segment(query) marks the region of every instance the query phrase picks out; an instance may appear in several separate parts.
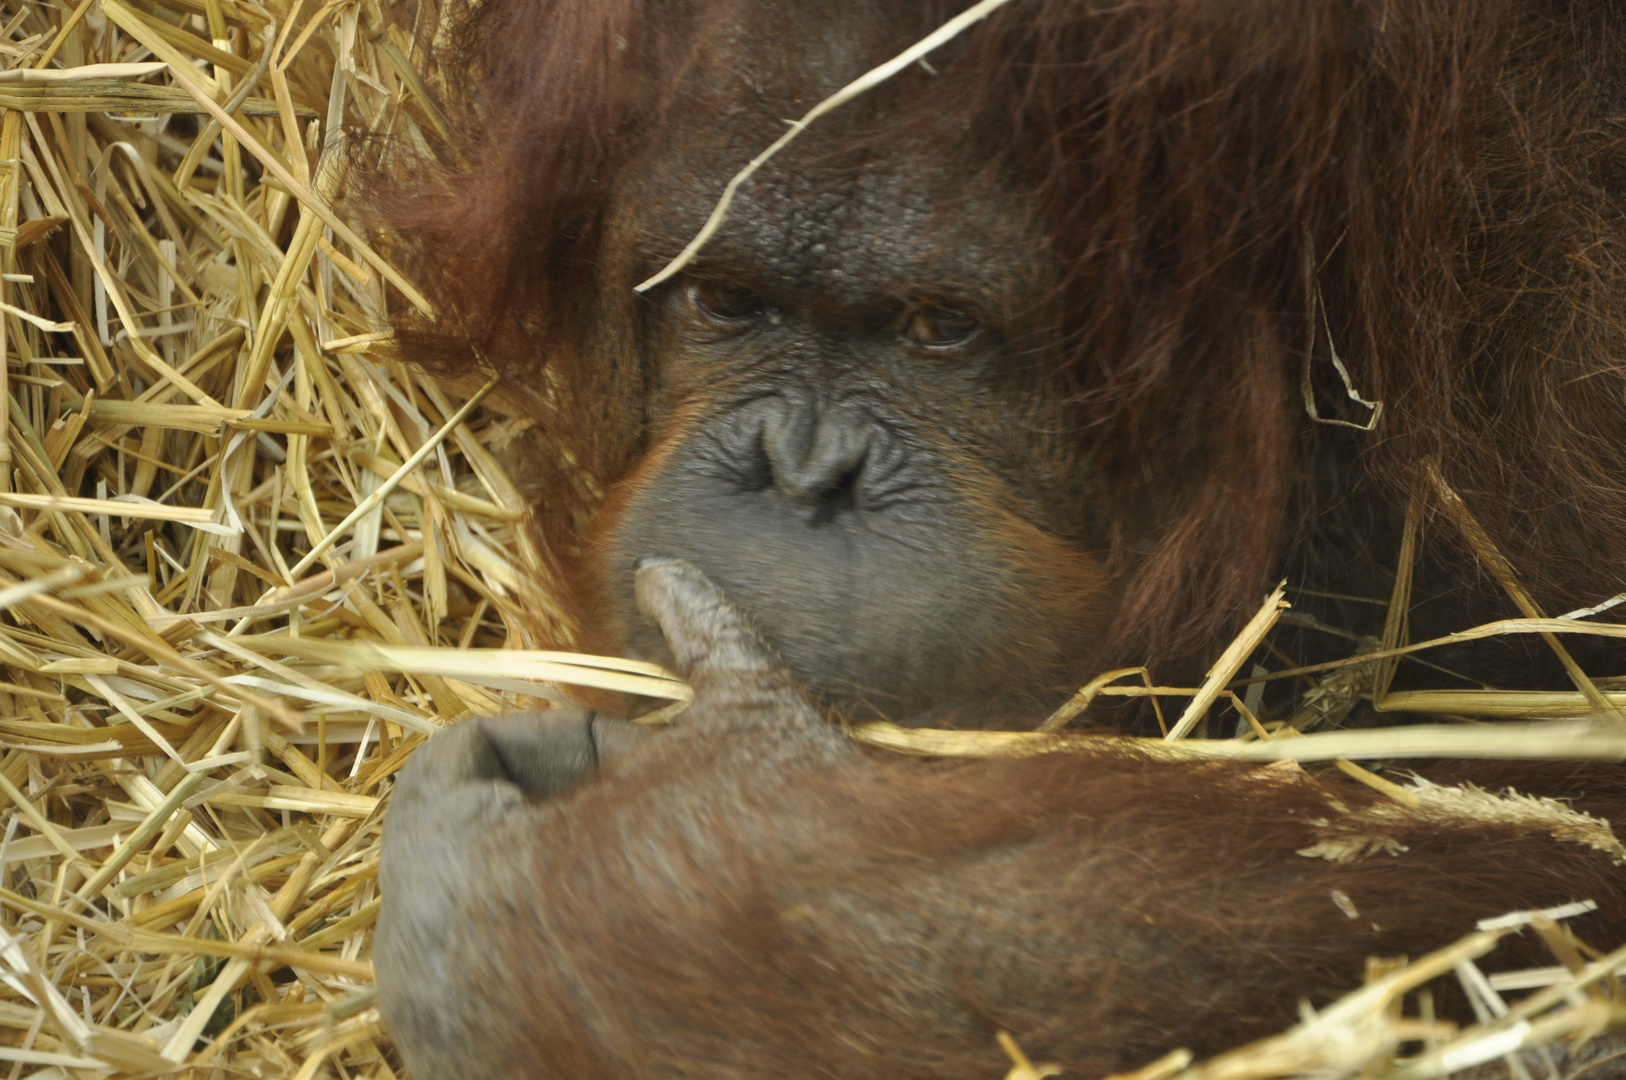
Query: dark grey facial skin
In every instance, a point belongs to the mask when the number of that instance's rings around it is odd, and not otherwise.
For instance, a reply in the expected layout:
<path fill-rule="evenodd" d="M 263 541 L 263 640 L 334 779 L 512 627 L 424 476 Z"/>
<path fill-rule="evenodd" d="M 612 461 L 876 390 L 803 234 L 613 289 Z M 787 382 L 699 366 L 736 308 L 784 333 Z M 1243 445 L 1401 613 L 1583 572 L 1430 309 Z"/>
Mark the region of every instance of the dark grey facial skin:
<path fill-rule="evenodd" d="M 978 689 L 972 678 L 985 667 L 991 641 L 1020 614 L 1013 610 L 1014 572 L 957 547 L 976 533 L 975 513 L 939 476 L 929 450 L 909 447 L 907 432 L 887 426 L 885 414 L 859 397 L 820 401 L 814 389 L 788 380 L 703 422 L 706 431 L 682 444 L 651 486 L 651 493 L 630 502 L 611 543 L 612 593 L 633 654 L 664 659 L 662 639 L 630 609 L 631 563 L 651 551 L 688 559 L 722 582 L 810 683 L 836 698 L 863 699 L 883 711 L 907 713 L 923 709 L 946 689 L 963 693 Z"/>
<path fill-rule="evenodd" d="M 954 145 L 942 132 L 914 131 L 915 147 L 884 137 L 889 97 L 883 92 L 809 133 L 740 191 L 725 225 L 690 268 L 639 301 L 639 351 L 650 393 L 648 459 L 611 499 L 598 539 L 615 644 L 632 656 L 664 660 L 662 639 L 639 619 L 632 601 L 632 564 L 643 555 L 686 558 L 719 584 L 820 696 L 845 707 L 903 718 L 990 696 L 1012 684 L 1064 694 L 1075 674 L 1062 665 L 1086 653 L 1111 589 L 1099 567 L 1105 540 L 1087 514 L 1091 481 L 1043 366 L 1055 316 L 1048 306 L 1054 285 L 1043 247 L 1009 178 L 975 157 L 934 158 L 924 147 Z M 733 167 L 774 136 L 772 116 L 809 105 L 827 88 L 810 84 L 727 126 L 702 115 L 704 101 L 667 122 L 682 141 L 653 142 L 632 169 L 627 198 L 612 219 L 607 244 L 638 252 L 625 284 L 658 266 L 699 228 Z M 603 342 L 603 348 L 624 357 L 627 343 Z"/>
<path fill-rule="evenodd" d="M 617 507 L 605 546 L 611 601 L 631 653 L 661 659 L 661 638 L 638 619 L 631 603 L 631 566 L 640 555 L 672 555 L 692 561 L 733 596 L 802 675 L 825 696 L 897 716 L 919 712 L 949 699 L 990 693 L 1010 680 L 999 658 L 1014 640 L 1026 644 L 1042 667 L 1059 659 L 1072 636 L 1052 626 L 1045 559 L 1032 546 L 1068 547 L 1083 558 L 1081 523 L 1046 513 L 1082 486 L 1063 463 L 1043 461 L 1039 398 L 1024 403 L 1024 373 L 1004 369 L 1011 335 L 992 309 L 967 296 L 928 302 L 890 297 L 879 287 L 866 295 L 772 284 L 746 260 L 720 254 L 707 265 L 728 266 L 728 277 L 688 274 L 654 299 L 650 322 L 656 362 L 655 466 Z M 1028 478 L 1047 471 L 1055 487 L 1035 492 Z"/>

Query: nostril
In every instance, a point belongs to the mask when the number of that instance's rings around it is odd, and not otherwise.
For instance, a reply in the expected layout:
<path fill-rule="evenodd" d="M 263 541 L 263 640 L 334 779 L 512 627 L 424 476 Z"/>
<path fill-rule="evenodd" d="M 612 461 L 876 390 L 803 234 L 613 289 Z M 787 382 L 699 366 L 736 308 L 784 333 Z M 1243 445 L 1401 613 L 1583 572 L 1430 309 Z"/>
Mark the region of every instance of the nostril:
<path fill-rule="evenodd" d="M 781 399 L 774 403 L 777 407 L 765 409 L 761 415 L 760 444 L 761 490 L 776 489 L 784 491 L 788 480 L 796 475 L 812 452 L 816 423 L 812 409 L 800 403 L 793 404 Z"/>
<path fill-rule="evenodd" d="M 850 513 L 859 509 L 858 482 L 862 468 L 861 464 L 811 498 L 803 498 L 813 506 L 809 524 L 818 525 L 829 523 L 844 513 Z"/>
<path fill-rule="evenodd" d="M 823 406 L 800 395 L 777 394 L 756 399 L 733 409 L 708 442 L 710 457 L 707 467 L 739 494 L 771 494 L 776 500 L 810 511 L 809 523 L 823 524 L 844 513 L 866 509 L 873 500 L 870 488 L 888 473 L 887 462 L 895 456 L 888 432 L 865 410 L 849 404 Z"/>
<path fill-rule="evenodd" d="M 863 452 L 853 453 L 842 452 L 808 458 L 799 464 L 776 471 L 775 486 L 782 494 L 807 501 L 824 501 L 853 491 L 864 466 Z"/>
<path fill-rule="evenodd" d="M 759 434 L 736 458 L 737 465 L 734 471 L 741 491 L 756 493 L 771 489 L 774 484 L 774 472 L 771 459 L 763 437 Z"/>
<path fill-rule="evenodd" d="M 797 410 L 781 396 L 775 395 L 757 399 L 733 409 L 713 428 L 708 443 L 708 463 L 718 478 L 727 480 L 733 489 L 742 493 L 755 493 L 772 489 L 775 483 L 775 447 L 787 438 L 790 415 Z"/>

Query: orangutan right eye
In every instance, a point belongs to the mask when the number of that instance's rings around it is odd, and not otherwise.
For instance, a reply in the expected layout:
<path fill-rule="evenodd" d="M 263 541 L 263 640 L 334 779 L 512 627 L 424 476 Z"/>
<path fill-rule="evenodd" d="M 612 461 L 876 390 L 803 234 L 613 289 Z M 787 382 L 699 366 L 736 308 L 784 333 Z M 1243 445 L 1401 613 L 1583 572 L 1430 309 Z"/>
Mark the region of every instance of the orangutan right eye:
<path fill-rule="evenodd" d="M 736 324 L 755 320 L 765 314 L 766 306 L 761 296 L 736 283 L 720 280 L 698 280 L 689 285 L 688 294 L 691 302 L 701 314 L 717 322 Z"/>

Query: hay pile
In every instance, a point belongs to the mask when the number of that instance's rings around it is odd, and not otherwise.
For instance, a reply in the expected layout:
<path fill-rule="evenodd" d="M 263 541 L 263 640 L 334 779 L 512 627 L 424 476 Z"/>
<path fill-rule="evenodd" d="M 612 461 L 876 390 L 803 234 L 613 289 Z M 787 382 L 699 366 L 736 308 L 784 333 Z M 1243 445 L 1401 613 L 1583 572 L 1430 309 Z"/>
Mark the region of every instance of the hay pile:
<path fill-rule="evenodd" d="M 374 0 L 81 0 L 75 7 L 14 0 L 0 6 L 0 398 L 0 781 L 7 813 L 0 843 L 0 1060 L 11 1076 L 156 1075 L 189 1065 L 197 1075 L 395 1077 L 371 987 L 370 932 L 376 916 L 379 825 L 391 778 L 417 743 L 443 723 L 560 695 L 559 684 L 604 686 L 683 701 L 688 689 L 657 668 L 521 650 L 563 638 L 550 580 L 524 528 L 525 508 L 499 462 L 501 447 L 525 427 L 488 383 L 438 384 L 390 359 L 385 303 L 422 303 L 414 290 L 332 205 L 344 182 L 342 131 L 416 142 L 438 124 L 415 43 L 433 34 L 394 25 Z M 1397 994 L 1489 947 L 1494 930 L 1420 966 L 1381 974 L 1366 991 L 1265 1049 L 1253 1048 L 1212 1075 L 1262 1079 L 1312 1067 L 1385 1069 L 1401 1037 L 1424 1038 L 1392 1006 Z M 1478 1031 L 1503 1053 L 1519 1023 L 1542 1038 L 1598 1020 L 1602 1003 L 1558 988 Z M 1358 757 L 1375 749 L 1279 739 L 1253 737 L 1211 744 L 1235 755 Z M 1575 716 L 1578 698 L 1620 693 L 1591 686 L 1519 705 L 1518 716 Z M 1185 712 L 1194 722 L 1218 700 L 1246 711 L 1222 664 Z M 917 746 L 877 725 L 862 736 L 930 752 L 1016 752 L 1006 746 Z M 1100 693 L 1194 694 L 1151 686 L 1139 690 L 1106 680 L 1082 692 L 1070 716 Z M 1506 750 L 1530 752 L 1548 738 L 1508 728 Z M 1626 752 L 1618 731 L 1587 729 L 1602 753 Z M 1586 967 L 1584 980 L 1612 978 L 1619 956 Z M 1426 1080 L 1451 1063 L 1439 1056 L 1403 1074 Z M 1171 1058 L 1146 1076 L 1170 1076 L 1188 1063 Z M 1562 971 L 1533 975 L 1529 986 L 1563 982 Z"/>

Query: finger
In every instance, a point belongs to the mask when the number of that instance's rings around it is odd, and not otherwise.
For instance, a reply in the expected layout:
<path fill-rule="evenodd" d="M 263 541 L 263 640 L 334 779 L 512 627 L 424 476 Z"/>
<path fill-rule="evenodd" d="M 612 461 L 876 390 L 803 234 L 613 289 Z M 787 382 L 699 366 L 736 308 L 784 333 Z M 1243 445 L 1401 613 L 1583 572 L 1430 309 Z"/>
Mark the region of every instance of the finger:
<path fill-rule="evenodd" d="M 385 819 L 384 868 L 398 917 L 415 925 L 432 926 L 435 914 L 453 904 L 456 887 L 476 855 L 475 839 L 532 805 L 555 798 L 595 773 L 599 759 L 594 716 L 588 709 L 572 708 L 471 719 L 444 729 L 416 751 L 394 787 Z"/>
<path fill-rule="evenodd" d="M 613 765 L 646 745 L 655 731 L 628 721 L 599 715 L 588 709 L 569 708 L 485 718 L 480 721 L 506 779 L 516 785 L 531 802 L 556 798 L 597 773 L 599 769 Z"/>
<path fill-rule="evenodd" d="M 525 804 L 522 792 L 506 778 L 500 760 L 477 719 L 446 728 L 416 750 L 393 786 L 385 816 L 384 841 L 385 866 L 397 892 L 434 897 L 445 881 L 454 880 L 468 852 L 468 840 Z"/>
<path fill-rule="evenodd" d="M 556 797 L 594 770 L 598 759 L 591 711 L 579 707 L 469 719 L 441 731 L 413 755 L 391 798 L 403 817 L 412 806 L 426 805 L 433 816 L 446 800 L 459 800 L 459 804 L 495 797 L 499 803 L 517 795 L 533 801 Z M 487 797 L 476 792 L 496 793 Z"/>
<path fill-rule="evenodd" d="M 592 734 L 594 713 L 583 708 L 563 708 L 531 713 L 520 713 L 484 718 L 477 721 L 490 744 L 500 777 L 516 785 L 528 800 L 542 800 L 557 797 L 593 772 L 598 764 L 597 748 Z"/>
<path fill-rule="evenodd" d="M 415 752 L 402 772 L 391 796 L 391 809 L 399 818 L 407 807 L 422 803 L 433 804 L 457 789 L 480 783 L 482 787 L 489 787 L 491 781 L 505 781 L 503 768 L 478 718 L 447 727 L 436 734 Z"/>
<path fill-rule="evenodd" d="M 638 560 L 635 573 L 635 593 L 639 609 L 661 629 L 681 674 L 695 684 L 711 675 L 736 675 L 791 683 L 788 669 L 744 616 L 703 573 L 687 561 L 669 557 L 648 556 Z"/>
<path fill-rule="evenodd" d="M 768 715 L 781 721 L 818 719 L 790 669 L 758 633 L 748 620 L 699 569 L 679 558 L 649 556 L 639 560 L 635 573 L 635 594 L 640 610 L 663 632 L 679 672 L 692 683 L 697 697 L 685 715 L 710 720 L 720 715 L 738 725 Z"/>

